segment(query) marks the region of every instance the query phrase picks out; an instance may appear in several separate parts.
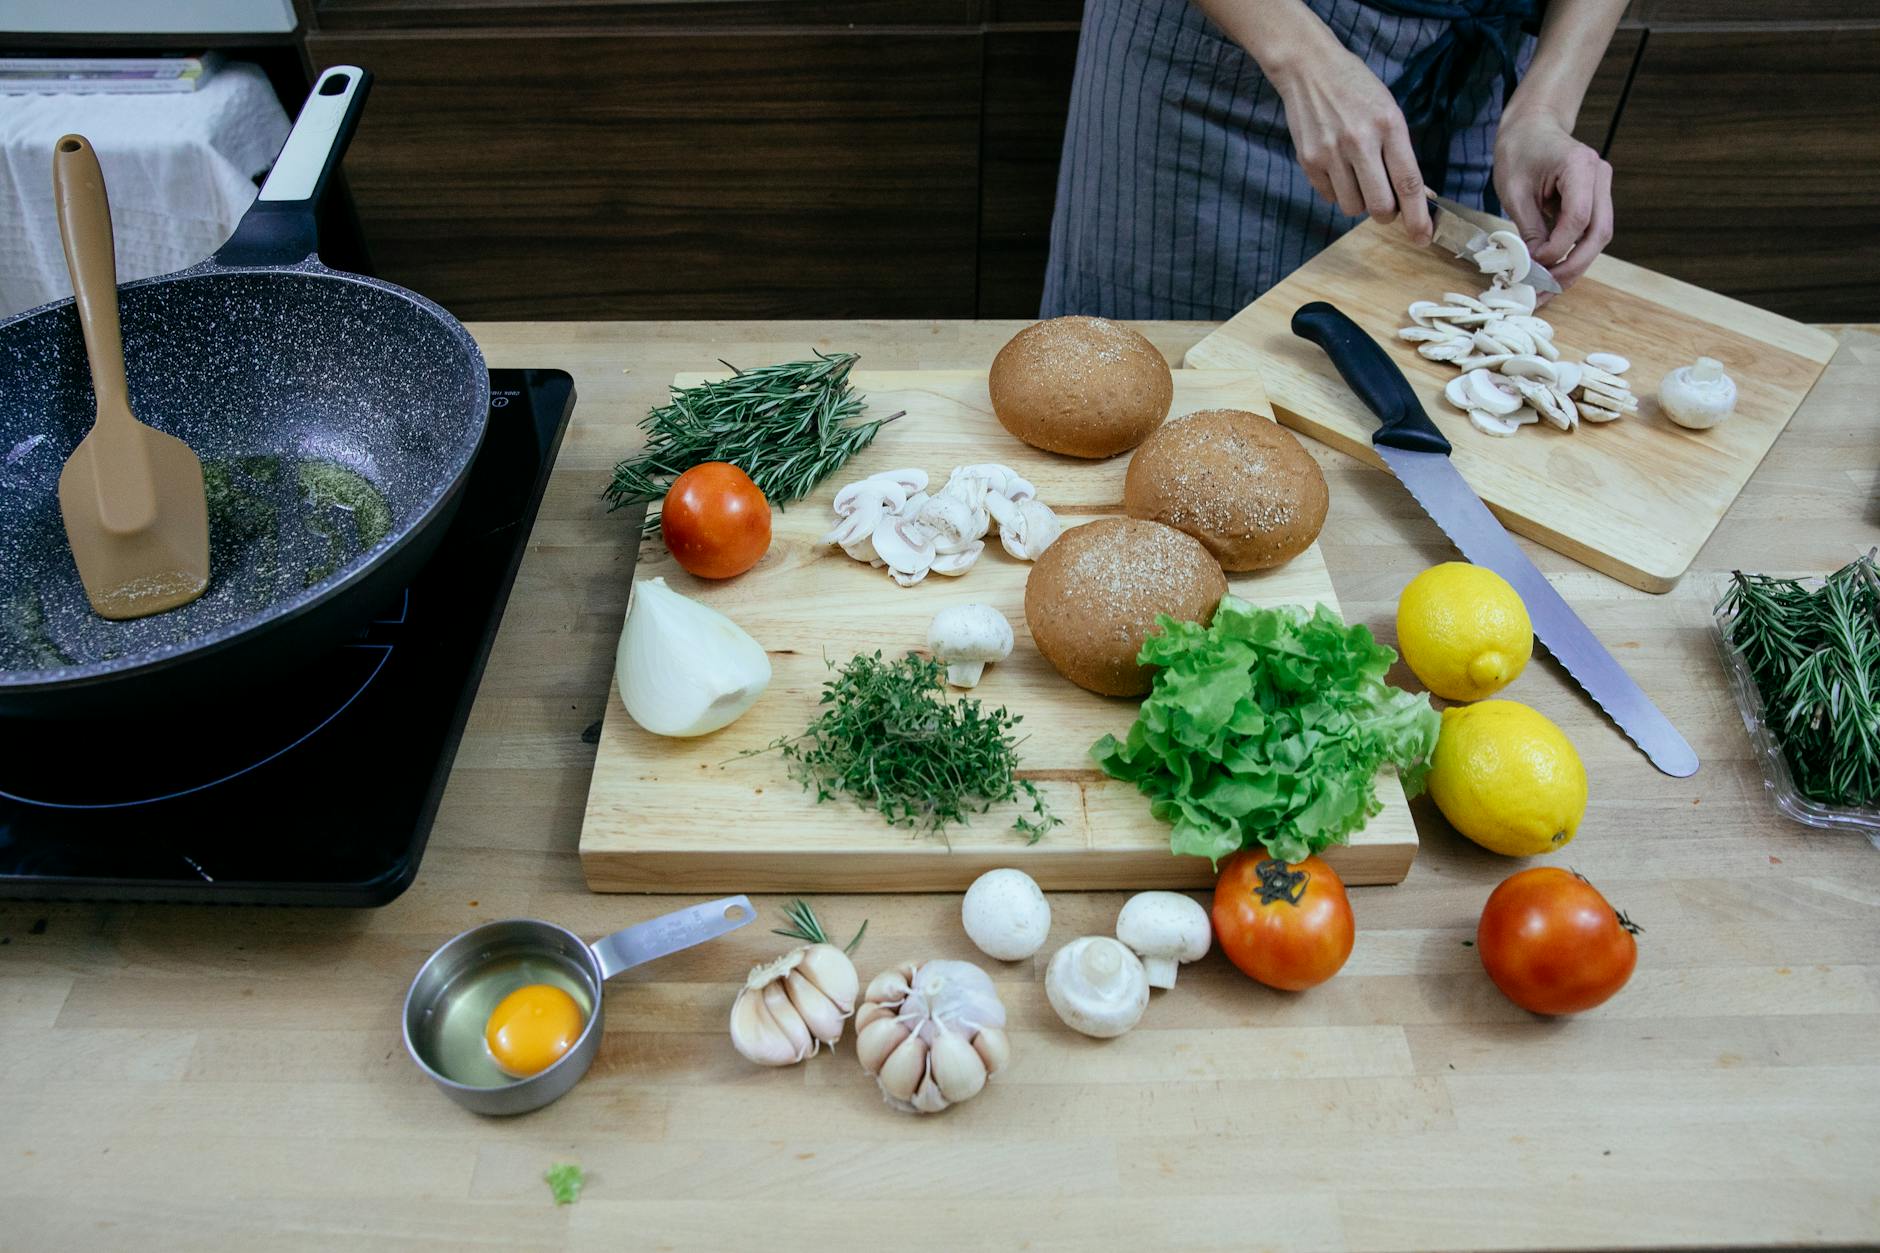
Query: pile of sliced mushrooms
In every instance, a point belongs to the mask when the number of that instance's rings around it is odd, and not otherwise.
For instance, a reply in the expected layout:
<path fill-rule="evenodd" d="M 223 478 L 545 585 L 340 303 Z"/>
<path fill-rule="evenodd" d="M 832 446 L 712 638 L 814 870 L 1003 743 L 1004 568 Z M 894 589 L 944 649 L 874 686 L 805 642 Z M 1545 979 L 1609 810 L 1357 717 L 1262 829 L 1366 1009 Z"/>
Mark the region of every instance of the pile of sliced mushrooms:
<path fill-rule="evenodd" d="M 931 573 L 954 578 L 965 573 L 979 558 L 992 525 L 998 525 L 1000 543 L 1008 554 L 1021 561 L 1035 561 L 1061 533 L 1061 524 L 1050 508 L 1037 498 L 1036 487 L 1008 466 L 991 463 L 955 467 L 944 486 L 929 494 L 929 475 L 915 467 L 882 472 L 844 486 L 833 499 L 837 523 L 822 539 L 853 558 L 887 570 L 897 584 L 910 588 Z"/>
<path fill-rule="evenodd" d="M 1638 402 L 1624 376 L 1631 364 L 1623 357 L 1609 352 L 1588 353 L 1582 363 L 1562 359 L 1551 323 L 1535 315 L 1537 292 L 1525 279 L 1532 265 L 1525 243 L 1511 231 L 1495 231 L 1474 258 L 1482 271 L 1493 275 L 1490 287 L 1476 296 L 1454 291 L 1444 293 L 1441 301 L 1416 300 L 1407 308 L 1412 324 L 1397 331 L 1399 339 L 1416 344 L 1418 353 L 1427 359 L 1453 364 L 1464 372 L 1445 387 L 1445 400 L 1468 415 L 1473 427 L 1487 435 L 1514 436 L 1524 426 L 1545 422 L 1563 431 L 1575 431 L 1581 422 L 1604 423 L 1638 411 Z"/>

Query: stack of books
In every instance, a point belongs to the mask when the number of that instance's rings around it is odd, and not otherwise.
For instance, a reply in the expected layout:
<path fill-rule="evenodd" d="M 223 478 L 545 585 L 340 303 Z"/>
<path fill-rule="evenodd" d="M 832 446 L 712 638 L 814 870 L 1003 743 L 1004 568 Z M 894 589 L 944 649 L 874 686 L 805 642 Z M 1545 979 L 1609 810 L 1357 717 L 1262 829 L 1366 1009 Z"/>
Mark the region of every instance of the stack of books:
<path fill-rule="evenodd" d="M 42 58 L 0 57 L 0 94 L 42 93 L 125 94 L 178 93 L 194 92 L 211 78 L 222 63 L 218 53 L 206 52 L 200 55 L 150 58 Z"/>

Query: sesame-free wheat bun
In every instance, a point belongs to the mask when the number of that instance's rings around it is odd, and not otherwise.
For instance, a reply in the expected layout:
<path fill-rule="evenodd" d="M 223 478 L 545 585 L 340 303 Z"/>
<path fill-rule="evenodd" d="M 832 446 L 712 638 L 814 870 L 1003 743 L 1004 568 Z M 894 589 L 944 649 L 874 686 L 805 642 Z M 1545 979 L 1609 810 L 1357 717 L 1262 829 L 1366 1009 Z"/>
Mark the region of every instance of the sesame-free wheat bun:
<path fill-rule="evenodd" d="M 1092 459 L 1109 457 L 1137 446 L 1166 418 L 1173 399 L 1173 383 L 1168 364 L 1151 342 L 1134 329 L 1102 318 L 1067 316 L 1039 322 L 1019 332 L 999 352 L 987 377 L 991 401 L 998 420 L 1017 438 L 1044 450 Z"/>
<path fill-rule="evenodd" d="M 1125 510 L 1132 517 L 1162 522 L 1197 538 L 1227 571 L 1265 570 L 1285 563 L 1310 546 L 1322 528 L 1328 509 L 1328 489 L 1319 465 L 1292 434 L 1261 415 L 1238 410 L 1204 410 L 1170 421 L 1153 433 L 1135 453 L 1125 475 Z"/>
<path fill-rule="evenodd" d="M 1151 688 L 1152 672 L 1137 664 L 1136 657 L 1160 613 L 1185 621 L 1210 622 L 1218 602 L 1229 590 L 1221 568 L 1196 539 L 1160 523 L 1113 516 L 1066 530 L 1033 565 L 1025 589 L 1026 624 L 1040 653 L 1066 678 L 1086 689 L 1107 695 L 1141 695 Z"/>

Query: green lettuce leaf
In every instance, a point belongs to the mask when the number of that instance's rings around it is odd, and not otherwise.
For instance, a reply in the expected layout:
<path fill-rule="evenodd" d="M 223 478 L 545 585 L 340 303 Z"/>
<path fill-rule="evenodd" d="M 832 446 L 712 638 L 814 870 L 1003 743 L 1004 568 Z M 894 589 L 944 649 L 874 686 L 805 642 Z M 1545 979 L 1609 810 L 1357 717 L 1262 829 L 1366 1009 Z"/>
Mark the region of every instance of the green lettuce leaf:
<path fill-rule="evenodd" d="M 1219 860 L 1242 848 L 1262 847 L 1274 856 L 1292 862 L 1346 839 L 1381 809 L 1373 782 L 1380 768 L 1394 767 L 1412 796 L 1421 790 L 1441 722 L 1425 696 L 1392 688 L 1383 678 L 1397 657 L 1362 625 L 1348 626 L 1326 606 L 1265 609 L 1230 595 L 1222 600 L 1210 626 L 1159 618 L 1160 632 L 1147 639 L 1137 660 L 1161 668 L 1125 739 L 1105 735 L 1090 750 L 1098 765 L 1113 777 L 1133 782 L 1149 800 L 1153 816 L 1170 823 L 1172 851 Z"/>

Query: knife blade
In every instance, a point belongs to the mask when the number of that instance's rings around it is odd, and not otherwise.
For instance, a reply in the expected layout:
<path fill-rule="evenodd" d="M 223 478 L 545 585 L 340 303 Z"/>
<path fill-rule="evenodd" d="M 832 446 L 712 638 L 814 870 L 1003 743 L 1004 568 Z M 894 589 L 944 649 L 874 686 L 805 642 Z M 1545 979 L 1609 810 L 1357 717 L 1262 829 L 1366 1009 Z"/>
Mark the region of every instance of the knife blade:
<path fill-rule="evenodd" d="M 1372 445 L 1422 508 L 1471 562 L 1496 571 L 1514 587 L 1530 614 L 1536 636 L 1573 679 L 1661 772 L 1687 778 L 1700 766 L 1695 751 L 1525 555 L 1452 464 L 1449 443 L 1428 416 L 1405 377 L 1380 346 L 1347 316 L 1326 302 L 1312 302 L 1299 308 L 1292 320 L 1293 333 L 1320 346 L 1356 394 L 1381 421 Z"/>
<path fill-rule="evenodd" d="M 1476 254 L 1489 243 L 1488 232 L 1471 219 L 1469 210 L 1456 202 L 1430 194 L 1429 205 L 1434 232 L 1432 244 L 1443 248 L 1459 258 L 1475 264 Z M 1561 286 L 1544 266 L 1531 260 L 1529 272 L 1523 280 L 1538 291 L 1557 295 L 1562 292 Z"/>

